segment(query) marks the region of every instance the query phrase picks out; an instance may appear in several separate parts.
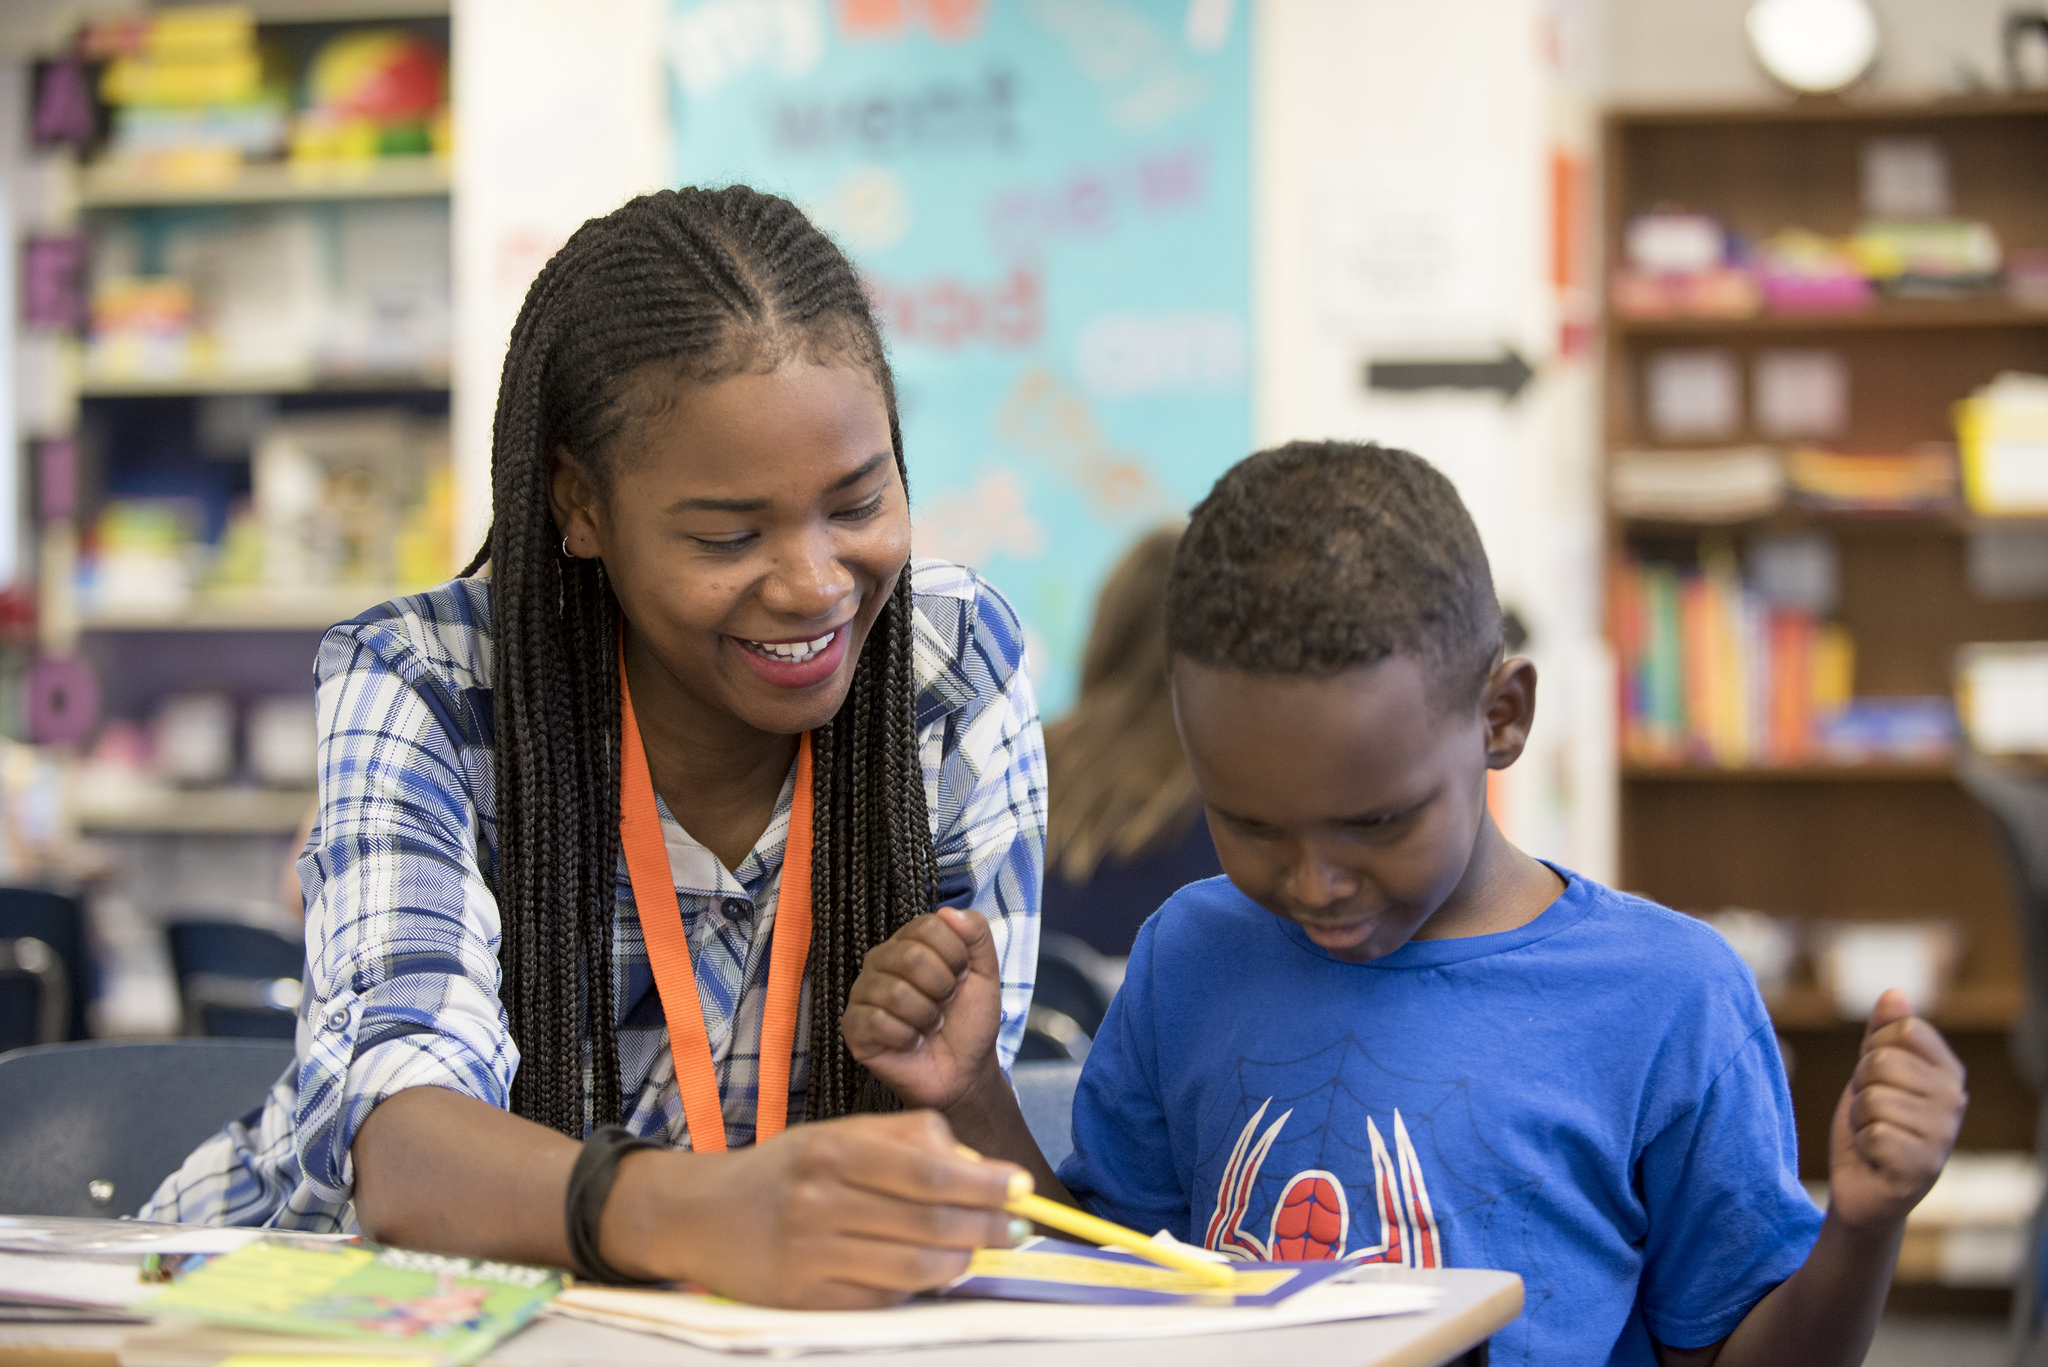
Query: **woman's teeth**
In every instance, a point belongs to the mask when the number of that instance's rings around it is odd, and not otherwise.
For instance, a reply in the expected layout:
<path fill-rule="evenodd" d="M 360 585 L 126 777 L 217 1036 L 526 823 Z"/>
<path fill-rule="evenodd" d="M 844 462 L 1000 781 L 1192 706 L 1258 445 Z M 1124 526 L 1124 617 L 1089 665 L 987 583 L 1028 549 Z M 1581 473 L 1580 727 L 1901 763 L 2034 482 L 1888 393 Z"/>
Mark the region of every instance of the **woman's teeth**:
<path fill-rule="evenodd" d="M 768 643 L 752 641 L 742 641 L 744 645 L 763 656 L 783 662 L 804 663 L 828 647 L 836 634 L 836 630 L 810 641 L 787 643 Z"/>

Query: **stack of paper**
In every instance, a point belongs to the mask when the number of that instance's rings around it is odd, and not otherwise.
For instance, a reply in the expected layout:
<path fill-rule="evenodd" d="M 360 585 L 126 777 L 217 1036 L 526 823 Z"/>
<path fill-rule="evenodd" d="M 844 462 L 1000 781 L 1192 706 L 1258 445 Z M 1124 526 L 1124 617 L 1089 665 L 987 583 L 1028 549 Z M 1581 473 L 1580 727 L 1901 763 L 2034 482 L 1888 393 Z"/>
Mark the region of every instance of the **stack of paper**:
<path fill-rule="evenodd" d="M 1621 516 L 1691 523 L 1728 523 L 1760 518 L 1777 511 L 1784 501 L 1785 476 L 1776 450 L 1762 445 L 1700 450 L 1624 451 L 1616 454 L 1610 476 L 1610 503 Z"/>
<path fill-rule="evenodd" d="M 982 1250 L 965 1276 L 934 1299 L 918 1299 L 886 1311 L 813 1312 L 766 1309 L 699 1292 L 572 1287 L 556 1298 L 547 1313 L 648 1333 L 719 1351 L 784 1354 L 818 1351 L 871 1351 L 990 1342 L 1048 1342 L 1179 1337 L 1251 1331 L 1427 1311 L 1439 1303 L 1438 1289 L 1385 1281 L 1346 1281 L 1349 1274 L 1378 1276 L 1380 1269 L 1340 1263 L 1236 1263 L 1241 1294 L 1220 1295 L 1194 1278 L 1114 1252 L 1041 1238 L 1017 1250 Z"/>

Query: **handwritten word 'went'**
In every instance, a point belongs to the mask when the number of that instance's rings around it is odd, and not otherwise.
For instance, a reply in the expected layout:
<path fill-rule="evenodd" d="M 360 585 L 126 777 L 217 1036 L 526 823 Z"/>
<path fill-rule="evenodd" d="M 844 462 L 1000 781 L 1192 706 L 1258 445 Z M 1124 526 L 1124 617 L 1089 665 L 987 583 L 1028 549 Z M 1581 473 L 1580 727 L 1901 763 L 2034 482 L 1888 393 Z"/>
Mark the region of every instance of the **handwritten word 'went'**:
<path fill-rule="evenodd" d="M 782 101 L 770 110 L 772 144 L 778 152 L 799 156 L 846 152 L 879 159 L 914 152 L 993 149 L 1007 151 L 1015 145 L 1016 80 L 1008 70 L 991 70 L 975 81 L 938 80 L 914 89 L 853 94 L 836 100 L 796 98 Z"/>
<path fill-rule="evenodd" d="M 901 286 L 870 275 L 863 280 L 882 326 L 892 343 L 926 346 L 948 352 L 971 343 L 983 343 L 1005 349 L 1024 349 L 1036 343 L 1043 332 L 1044 314 L 1041 280 L 1035 270 L 1017 267 L 999 281 L 979 289 L 949 275 Z"/>

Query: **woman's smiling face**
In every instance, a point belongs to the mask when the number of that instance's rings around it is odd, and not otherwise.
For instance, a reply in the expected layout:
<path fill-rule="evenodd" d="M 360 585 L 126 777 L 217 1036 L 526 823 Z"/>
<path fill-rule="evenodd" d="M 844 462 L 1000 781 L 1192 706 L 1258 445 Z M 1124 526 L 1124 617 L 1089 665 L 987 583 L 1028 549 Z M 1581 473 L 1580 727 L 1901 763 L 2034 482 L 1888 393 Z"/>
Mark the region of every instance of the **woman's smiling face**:
<path fill-rule="evenodd" d="M 632 424 L 600 490 L 574 460 L 559 458 L 552 483 L 557 518 L 573 555 L 601 558 L 630 627 L 631 643 L 672 679 L 679 704 L 730 716 L 759 731 L 791 736 L 830 722 L 847 696 L 860 652 L 909 557 L 908 497 L 893 457 L 887 408 L 875 380 L 863 368 L 794 358 L 765 373 L 745 373 L 712 382 L 677 381 L 656 395 L 655 414 Z"/>

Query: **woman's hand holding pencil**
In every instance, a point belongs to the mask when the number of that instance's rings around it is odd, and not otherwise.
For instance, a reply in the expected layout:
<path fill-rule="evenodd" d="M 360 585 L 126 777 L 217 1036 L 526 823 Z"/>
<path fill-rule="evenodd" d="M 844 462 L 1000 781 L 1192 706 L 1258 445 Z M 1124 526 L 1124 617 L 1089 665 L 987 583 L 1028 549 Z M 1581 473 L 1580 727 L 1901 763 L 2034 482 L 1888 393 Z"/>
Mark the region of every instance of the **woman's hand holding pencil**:
<path fill-rule="evenodd" d="M 600 1226 L 600 1253 L 621 1272 L 654 1280 L 683 1280 L 756 1304 L 813 1310 L 885 1307 L 959 1277 L 977 1248 L 1012 1246 L 1023 1231 L 1006 1208 L 1013 1179 L 1031 1179 L 1012 1165 L 972 1160 L 959 1155 L 946 1120 L 930 1111 L 882 1116 L 860 1116 L 794 1127 L 762 1144 L 718 1155 L 649 1150 L 624 1157 Z"/>

